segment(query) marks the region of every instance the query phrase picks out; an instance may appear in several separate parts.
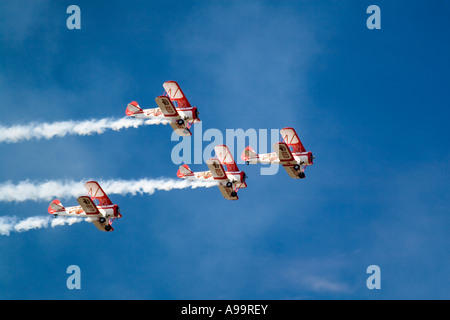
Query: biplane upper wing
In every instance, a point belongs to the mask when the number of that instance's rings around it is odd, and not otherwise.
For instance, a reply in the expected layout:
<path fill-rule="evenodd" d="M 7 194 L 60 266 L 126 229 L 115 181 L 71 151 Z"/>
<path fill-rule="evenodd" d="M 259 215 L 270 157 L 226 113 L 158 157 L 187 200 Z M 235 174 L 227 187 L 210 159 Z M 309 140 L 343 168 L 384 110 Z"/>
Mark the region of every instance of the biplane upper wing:
<path fill-rule="evenodd" d="M 298 164 L 291 152 L 287 143 L 284 142 L 274 143 L 273 147 L 280 161 L 284 168 L 291 177 L 297 179 L 299 178 L 299 171 L 295 170 L 294 166 Z"/>
<path fill-rule="evenodd" d="M 306 152 L 306 150 L 303 145 L 294 129 L 292 128 L 284 128 L 280 130 L 280 133 L 284 141 L 287 145 L 292 147 L 294 152 Z"/>
<path fill-rule="evenodd" d="M 178 135 L 183 136 L 191 136 L 192 134 L 187 127 L 186 122 L 182 119 L 177 110 L 170 99 L 166 96 L 160 96 L 154 99 L 164 116 L 170 120 L 170 124 L 173 129 Z"/>
<path fill-rule="evenodd" d="M 109 198 L 100 186 L 96 181 L 89 181 L 85 183 L 85 187 L 87 190 L 90 197 L 95 200 L 98 200 L 100 206 L 104 206 L 113 205 L 112 201 Z"/>
<path fill-rule="evenodd" d="M 229 172 L 234 172 L 239 171 L 239 170 L 235 161 L 229 150 L 229 148 L 225 145 L 218 145 L 214 147 L 216 155 L 216 156 L 220 163 L 224 164 Z"/>
<path fill-rule="evenodd" d="M 168 81 L 163 84 L 163 86 L 167 94 L 172 101 L 176 101 L 178 105 L 181 109 L 191 108 L 191 106 L 177 82 L 173 81 Z"/>

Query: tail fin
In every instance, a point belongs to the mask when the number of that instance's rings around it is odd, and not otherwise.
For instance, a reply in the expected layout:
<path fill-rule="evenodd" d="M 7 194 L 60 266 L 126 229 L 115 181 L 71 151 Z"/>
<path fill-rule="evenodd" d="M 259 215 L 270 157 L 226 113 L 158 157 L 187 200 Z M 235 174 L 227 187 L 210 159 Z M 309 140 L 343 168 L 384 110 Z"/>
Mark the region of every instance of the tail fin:
<path fill-rule="evenodd" d="M 248 161 L 249 162 L 253 160 L 257 160 L 259 156 L 258 155 L 253 149 L 250 145 L 249 147 L 245 148 L 241 155 L 241 159 L 244 161 Z"/>
<path fill-rule="evenodd" d="M 60 211 L 65 210 L 65 209 L 61 202 L 57 199 L 56 199 L 52 201 L 49 206 L 48 209 L 49 214 L 54 214 L 56 211 Z"/>
<path fill-rule="evenodd" d="M 180 166 L 178 172 L 177 171 L 177 176 L 180 178 L 185 178 L 187 176 L 192 176 L 194 175 L 193 171 L 189 168 L 189 166 L 185 164 L 185 165 Z"/>
<path fill-rule="evenodd" d="M 125 112 L 127 116 L 131 116 L 135 114 L 142 113 L 143 111 L 140 107 L 136 101 L 133 101 L 127 105 L 127 107 L 126 112 Z"/>

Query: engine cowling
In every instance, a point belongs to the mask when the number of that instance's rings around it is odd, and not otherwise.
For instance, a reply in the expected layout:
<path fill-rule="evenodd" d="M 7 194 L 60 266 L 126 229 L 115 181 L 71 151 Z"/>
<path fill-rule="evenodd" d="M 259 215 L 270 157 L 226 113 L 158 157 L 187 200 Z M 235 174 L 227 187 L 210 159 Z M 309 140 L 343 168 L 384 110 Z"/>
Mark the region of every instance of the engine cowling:
<path fill-rule="evenodd" d="M 120 218 L 122 217 L 119 206 L 117 205 L 115 205 L 114 208 L 114 217 L 116 218 Z"/>
<path fill-rule="evenodd" d="M 312 153 L 313 152 L 308 152 L 308 164 L 311 165 L 313 164 L 314 157 Z"/>
<path fill-rule="evenodd" d="M 246 181 L 246 177 L 247 177 L 244 171 L 241 171 L 240 175 L 240 179 L 241 181 L 239 182 L 244 183 Z"/>

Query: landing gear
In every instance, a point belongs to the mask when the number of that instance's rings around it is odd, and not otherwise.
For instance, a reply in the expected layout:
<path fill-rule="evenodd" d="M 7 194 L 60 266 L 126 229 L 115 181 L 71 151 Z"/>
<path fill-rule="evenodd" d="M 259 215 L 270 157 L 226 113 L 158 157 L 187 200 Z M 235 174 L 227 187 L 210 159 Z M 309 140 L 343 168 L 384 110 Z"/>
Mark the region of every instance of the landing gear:
<path fill-rule="evenodd" d="M 236 197 L 237 196 L 237 192 L 233 191 L 231 193 L 231 197 Z"/>
<path fill-rule="evenodd" d="M 230 188 L 233 186 L 233 183 L 231 182 L 227 182 L 226 185 L 229 189 Z"/>
<path fill-rule="evenodd" d="M 105 226 L 105 231 L 107 231 L 107 232 L 112 230 L 111 224 L 110 226 L 109 224 Z"/>
<path fill-rule="evenodd" d="M 106 222 L 106 218 L 102 217 L 100 217 L 99 220 L 99 222 L 103 224 L 104 223 Z"/>
<path fill-rule="evenodd" d="M 298 172 L 298 177 L 301 179 L 305 178 L 306 175 L 305 174 L 302 170 L 301 172 L 300 169 L 301 171 L 301 166 L 299 164 L 295 164 L 293 167 L 294 170 L 296 171 L 300 171 L 299 174 Z"/>
<path fill-rule="evenodd" d="M 182 126 L 184 124 L 184 120 L 182 119 L 178 119 L 180 120 L 177 120 L 178 125 Z"/>

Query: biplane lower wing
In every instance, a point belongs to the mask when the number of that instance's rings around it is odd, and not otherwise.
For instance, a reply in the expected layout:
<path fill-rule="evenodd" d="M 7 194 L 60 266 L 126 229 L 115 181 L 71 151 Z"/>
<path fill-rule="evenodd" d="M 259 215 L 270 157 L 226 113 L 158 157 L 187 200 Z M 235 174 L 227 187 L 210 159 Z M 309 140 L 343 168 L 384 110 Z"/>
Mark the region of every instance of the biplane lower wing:
<path fill-rule="evenodd" d="M 180 136 L 191 136 L 192 134 L 188 128 L 187 128 L 185 123 L 184 122 L 181 124 L 177 122 L 171 122 L 170 125 L 175 132 L 177 134 Z"/>
<path fill-rule="evenodd" d="M 91 222 L 96 226 L 98 230 L 107 232 L 108 231 L 114 231 L 109 221 L 109 219 L 101 218 L 91 218 L 92 220 Z"/>
<path fill-rule="evenodd" d="M 109 218 L 104 217 L 92 200 L 89 196 L 82 196 L 76 199 L 79 204 L 88 217 L 88 221 L 92 222 L 98 230 L 103 231 L 112 231 L 114 230 L 111 225 Z"/>
<path fill-rule="evenodd" d="M 170 120 L 170 124 L 172 128 L 178 135 L 183 136 L 191 136 L 192 134 L 188 128 L 185 120 L 181 118 L 181 117 L 177 110 L 170 99 L 166 96 L 160 96 L 155 99 L 155 101 L 165 117 Z"/>
<path fill-rule="evenodd" d="M 221 182 L 226 182 L 228 181 L 228 177 L 222 165 L 218 159 L 217 159 L 211 158 L 213 159 L 209 159 L 206 163 L 209 169 L 214 180 Z"/>
<path fill-rule="evenodd" d="M 297 179 L 301 178 L 301 173 L 303 173 L 303 166 L 299 165 L 297 161 L 295 160 L 293 155 L 288 146 L 285 142 L 274 143 L 273 147 L 277 156 L 278 156 L 280 163 L 287 172 L 290 177 Z"/>
<path fill-rule="evenodd" d="M 218 159 L 212 158 L 206 162 L 211 173 L 211 174 L 215 181 L 219 182 L 218 187 L 220 191 L 224 198 L 231 200 L 238 200 L 237 192 L 233 189 L 233 183 L 229 179 L 221 163 Z"/>
<path fill-rule="evenodd" d="M 100 212 L 97 207 L 89 196 L 81 196 L 77 198 L 77 201 L 78 203 L 86 214 L 86 215 L 91 216 L 96 216 L 100 215 Z"/>
<path fill-rule="evenodd" d="M 229 200 L 238 200 L 237 192 L 234 192 L 234 189 L 231 187 L 227 187 L 226 185 L 220 184 L 218 187 L 224 198 L 228 199 Z"/>

